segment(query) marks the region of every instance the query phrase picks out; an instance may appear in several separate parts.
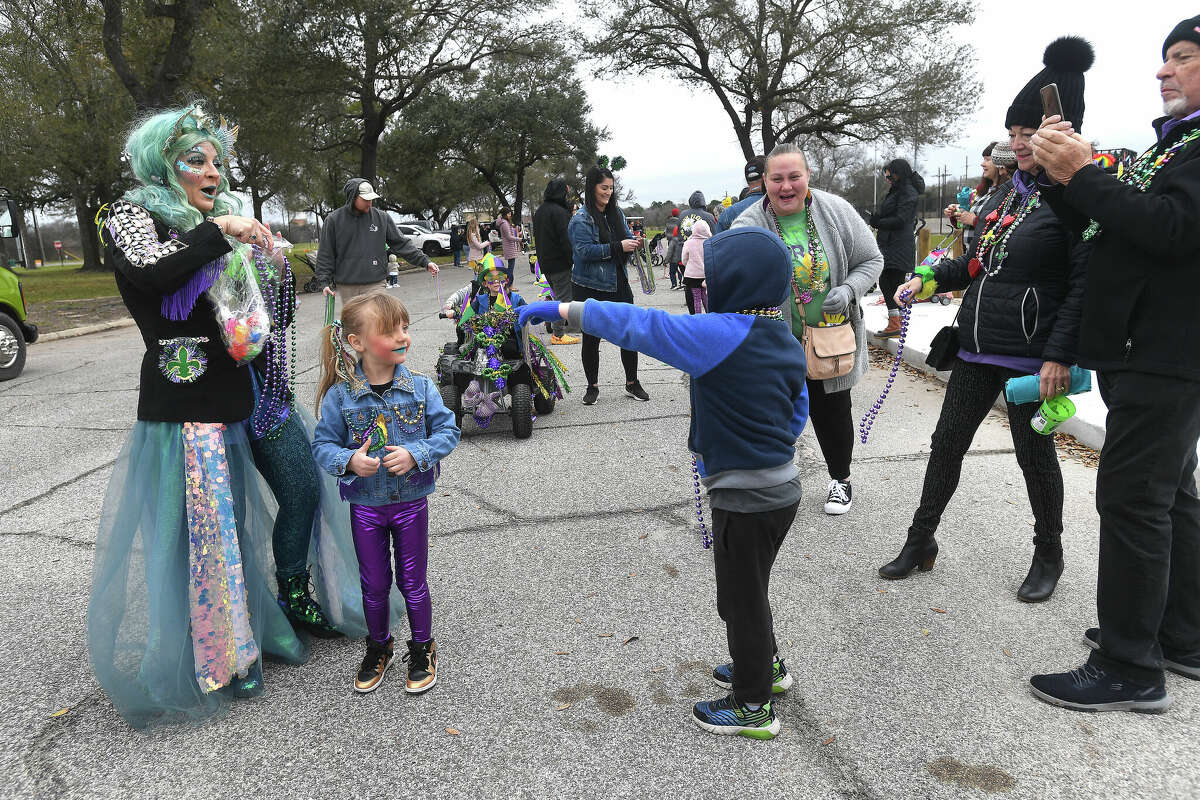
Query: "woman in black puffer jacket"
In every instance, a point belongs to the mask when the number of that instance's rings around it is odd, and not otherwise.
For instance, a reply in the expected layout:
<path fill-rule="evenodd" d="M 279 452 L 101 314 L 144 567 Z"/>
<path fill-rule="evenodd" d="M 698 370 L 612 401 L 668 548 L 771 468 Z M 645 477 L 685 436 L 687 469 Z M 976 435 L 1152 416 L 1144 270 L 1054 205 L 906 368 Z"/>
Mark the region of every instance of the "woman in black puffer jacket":
<path fill-rule="evenodd" d="M 896 301 L 906 289 L 915 297 L 927 297 L 935 291 L 966 289 L 958 319 L 960 347 L 935 431 L 920 501 L 901 555 L 878 571 L 883 578 L 904 578 L 915 568 L 930 570 L 938 550 L 933 534 L 957 486 L 964 457 L 976 432 L 1008 378 L 1040 373 L 1042 399 L 1063 393 L 1070 383 L 1069 368 L 1076 360 L 1086 263 L 1090 247 L 1069 233 L 1040 196 L 1029 140 L 1036 128 L 1012 125 L 1009 136 L 1020 167 L 1012 180 L 1001 187 L 983 208 L 973 249 L 959 258 L 917 268 L 917 275 L 894 292 Z M 1029 424 L 1039 403 L 1008 404 L 1007 409 L 1016 456 L 1024 476 L 1035 521 L 1035 556 L 1017 597 L 1028 603 L 1050 598 L 1063 569 L 1062 532 L 1063 482 L 1052 436 L 1039 435 Z"/>
<path fill-rule="evenodd" d="M 877 244 L 884 258 L 884 267 L 879 279 L 879 285 L 888 306 L 888 326 L 874 335 L 881 337 L 894 337 L 900 334 L 900 308 L 892 299 L 896 289 L 914 268 L 916 251 L 914 229 L 919 195 L 924 192 L 925 182 L 906 160 L 897 157 L 884 167 L 884 175 L 891 186 L 878 211 L 872 215 L 869 222 L 877 231 Z"/>

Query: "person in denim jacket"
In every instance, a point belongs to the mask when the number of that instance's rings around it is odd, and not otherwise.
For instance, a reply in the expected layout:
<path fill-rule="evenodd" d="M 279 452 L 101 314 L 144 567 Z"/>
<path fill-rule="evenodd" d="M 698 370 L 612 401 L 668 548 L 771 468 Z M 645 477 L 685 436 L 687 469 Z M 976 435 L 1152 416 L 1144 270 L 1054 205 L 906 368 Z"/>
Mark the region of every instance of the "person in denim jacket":
<path fill-rule="evenodd" d="M 335 323 L 322 343 L 322 375 L 318 390 L 320 417 L 311 448 L 319 466 L 339 478 L 342 498 L 351 502 L 351 525 L 359 568 L 368 632 L 367 651 L 353 686 L 361 694 L 377 688 L 392 660 L 394 642 L 390 630 L 388 598 L 392 579 L 391 548 L 400 572 L 395 581 L 405 600 L 412 636 L 408 643 L 409 667 L 406 691 L 420 694 L 436 684 L 437 649 L 432 636 L 432 607 L 426 578 L 428 543 L 428 495 L 434 491 L 438 464 L 458 443 L 460 432 L 432 380 L 410 372 L 404 364 L 410 344 L 408 312 L 399 300 L 381 291 L 347 301 L 340 324 Z"/>
<path fill-rule="evenodd" d="M 573 250 L 572 295 L 574 300 L 583 301 L 590 299 L 605 301 L 633 303 L 633 296 L 626 271 L 627 256 L 640 244 L 630 230 L 618 203 L 613 200 L 615 181 L 612 171 L 594 165 L 586 174 L 585 203 L 572 217 L 568 225 L 568 236 Z M 598 399 L 599 337 L 584 334 L 581 357 L 588 385 L 582 404 L 591 405 Z M 621 358 L 626 377 L 625 394 L 644 402 L 650 398 L 637 379 L 637 351 L 621 349 Z"/>

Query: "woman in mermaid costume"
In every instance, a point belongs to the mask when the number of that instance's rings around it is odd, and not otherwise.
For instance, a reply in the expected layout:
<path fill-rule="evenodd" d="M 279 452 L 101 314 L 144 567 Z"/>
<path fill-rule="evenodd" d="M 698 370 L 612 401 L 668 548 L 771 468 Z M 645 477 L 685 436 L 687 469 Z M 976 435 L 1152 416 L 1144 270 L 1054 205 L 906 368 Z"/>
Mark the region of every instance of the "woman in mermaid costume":
<path fill-rule="evenodd" d="M 125 147 L 138 187 L 113 204 L 101 224 L 119 290 L 144 339 L 137 420 L 114 466 L 100 524 L 87 622 L 89 654 L 96 676 L 120 714 L 134 727 L 204 718 L 227 708 L 233 698 L 262 694 L 262 657 L 302 664 L 309 652 L 291 623 L 321 635 L 364 630 L 361 608 L 341 581 L 356 589 L 349 535 L 312 537 L 318 499 L 330 491 L 316 479 L 301 418 L 291 407 L 284 331 L 294 308 L 283 254 L 275 253 L 269 228 L 237 213 L 224 168 L 238 129 L 212 122 L 198 107 L 157 113 L 136 127 Z M 306 565 L 312 555 L 321 605 L 309 595 Z M 256 464 L 279 497 L 279 515 Z M 245 365 L 265 351 L 260 371 Z M 268 576 L 277 568 L 278 598 Z"/>

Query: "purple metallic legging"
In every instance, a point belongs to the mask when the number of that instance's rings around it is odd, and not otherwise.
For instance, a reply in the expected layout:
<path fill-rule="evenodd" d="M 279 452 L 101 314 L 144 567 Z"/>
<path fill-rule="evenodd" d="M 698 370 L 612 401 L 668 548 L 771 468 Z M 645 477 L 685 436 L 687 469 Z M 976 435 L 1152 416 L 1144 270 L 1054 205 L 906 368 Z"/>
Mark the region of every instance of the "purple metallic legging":
<path fill-rule="evenodd" d="M 379 506 L 351 505 L 351 524 L 354 544 L 359 566 L 365 616 L 370 638 L 377 642 L 384 642 L 390 637 L 389 598 L 392 579 L 391 550 L 394 546 L 397 577 L 396 583 L 404 598 L 413 641 L 424 642 L 431 640 L 431 599 L 426 579 L 428 547 L 428 507 L 425 497 L 417 500 Z"/>

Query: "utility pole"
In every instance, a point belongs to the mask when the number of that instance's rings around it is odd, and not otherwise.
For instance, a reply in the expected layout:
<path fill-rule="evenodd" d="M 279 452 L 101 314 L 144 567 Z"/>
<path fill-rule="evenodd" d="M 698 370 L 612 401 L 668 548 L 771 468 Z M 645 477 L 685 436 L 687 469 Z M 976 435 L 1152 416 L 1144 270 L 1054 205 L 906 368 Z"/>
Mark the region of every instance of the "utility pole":
<path fill-rule="evenodd" d="M 945 208 L 944 195 L 945 185 L 949 175 L 947 166 L 942 166 L 940 170 L 935 174 L 939 182 L 939 203 L 938 207 L 939 215 L 939 234 L 944 233 L 943 227 L 945 222 L 945 216 L 939 212 Z"/>
<path fill-rule="evenodd" d="M 36 206 L 31 204 L 30 208 L 33 224 L 35 231 L 35 236 L 38 242 L 41 258 L 41 262 L 43 266 L 47 265 L 46 255 L 43 238 L 42 238 L 36 212 Z"/>

